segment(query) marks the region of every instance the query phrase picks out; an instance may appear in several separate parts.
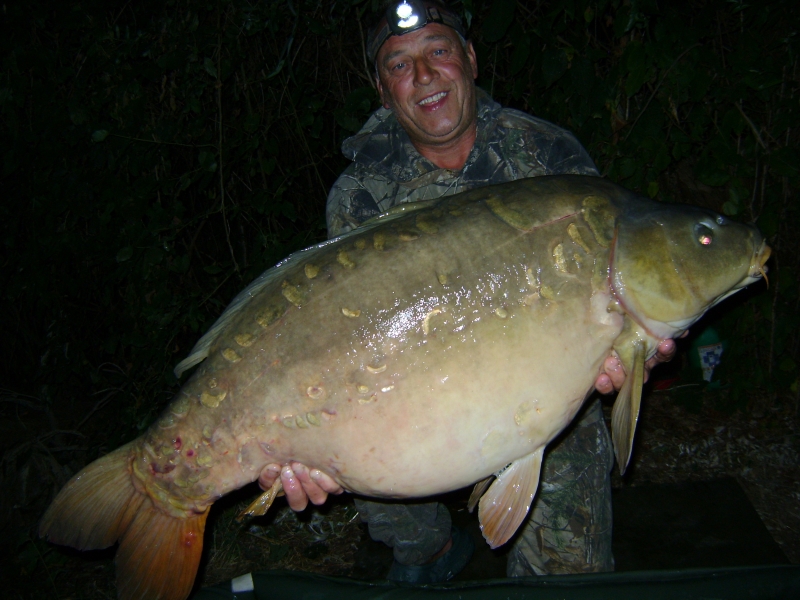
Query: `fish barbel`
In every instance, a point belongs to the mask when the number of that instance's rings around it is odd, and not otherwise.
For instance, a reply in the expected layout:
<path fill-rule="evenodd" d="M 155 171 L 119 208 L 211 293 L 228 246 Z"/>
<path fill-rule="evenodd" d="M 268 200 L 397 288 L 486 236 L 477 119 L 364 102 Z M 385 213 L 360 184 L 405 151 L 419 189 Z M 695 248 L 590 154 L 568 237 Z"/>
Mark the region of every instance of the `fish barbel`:
<path fill-rule="evenodd" d="M 268 271 L 240 294 L 175 372 L 201 364 L 161 416 L 143 436 L 92 463 L 65 485 L 42 518 L 39 533 L 53 542 L 87 550 L 120 543 L 116 561 L 119 598 L 180 600 L 189 594 L 198 568 L 207 509 L 220 497 L 257 479 L 267 464 L 298 462 L 323 472 L 347 490 L 378 498 L 425 497 L 482 481 L 479 516 L 484 536 L 493 548 L 508 540 L 526 516 L 537 488 L 544 447 L 569 424 L 589 393 L 605 357 L 615 351 L 629 374 L 612 411 L 613 444 L 622 471 L 628 463 L 638 414 L 645 360 L 654 353 L 659 340 L 680 335 L 712 305 L 763 276 L 769 250 L 758 230 L 701 208 L 655 202 L 596 177 L 556 176 L 521 180 L 404 207 L 346 235 L 295 254 Z"/>

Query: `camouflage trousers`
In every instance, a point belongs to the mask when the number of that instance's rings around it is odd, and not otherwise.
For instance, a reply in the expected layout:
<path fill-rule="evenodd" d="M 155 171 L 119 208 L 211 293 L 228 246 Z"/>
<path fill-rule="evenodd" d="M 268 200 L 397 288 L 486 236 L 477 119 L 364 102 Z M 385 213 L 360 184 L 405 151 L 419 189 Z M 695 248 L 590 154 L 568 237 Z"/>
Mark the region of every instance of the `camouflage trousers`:
<path fill-rule="evenodd" d="M 539 489 L 528 517 L 512 542 L 506 574 L 510 577 L 540 575 L 613 571 L 614 563 L 611 547 L 612 520 L 610 479 L 613 457 L 609 434 L 604 422 L 600 400 L 594 399 L 587 404 L 570 427 L 551 443 L 545 454 Z M 356 499 L 356 507 L 363 521 L 367 523 L 371 538 L 393 547 L 395 561 L 407 565 L 421 565 L 443 547 L 449 539 L 451 528 L 451 517 L 445 506 L 435 502 L 429 503 L 398 502 L 386 503 Z"/>
<path fill-rule="evenodd" d="M 355 505 L 363 522 L 368 524 L 370 536 L 373 540 L 384 543 L 393 548 L 394 560 L 403 565 L 422 565 L 446 545 L 451 535 L 451 517 L 446 506 L 437 502 L 378 502 L 355 498 Z"/>

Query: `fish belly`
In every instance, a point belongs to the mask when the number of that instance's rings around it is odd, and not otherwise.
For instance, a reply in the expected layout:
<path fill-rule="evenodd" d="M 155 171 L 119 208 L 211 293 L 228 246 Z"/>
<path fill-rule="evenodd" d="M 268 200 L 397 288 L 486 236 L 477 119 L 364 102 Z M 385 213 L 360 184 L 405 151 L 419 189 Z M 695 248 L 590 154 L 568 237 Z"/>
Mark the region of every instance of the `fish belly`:
<path fill-rule="evenodd" d="M 346 420 L 331 428 L 330 438 L 305 459 L 334 475 L 345 488 L 371 496 L 394 497 L 424 496 L 460 488 L 496 472 L 512 462 L 545 445 L 570 423 L 591 388 L 614 335 L 611 327 L 608 336 L 588 337 L 585 327 L 564 328 L 554 321 L 545 325 L 521 315 L 502 324 L 494 334 L 480 344 L 465 342 L 461 348 L 448 350 L 452 356 L 429 357 L 430 367 L 406 370 L 406 376 L 392 380 L 396 387 L 369 403 L 354 405 Z M 563 306 L 558 309 L 568 314 L 571 307 Z"/>

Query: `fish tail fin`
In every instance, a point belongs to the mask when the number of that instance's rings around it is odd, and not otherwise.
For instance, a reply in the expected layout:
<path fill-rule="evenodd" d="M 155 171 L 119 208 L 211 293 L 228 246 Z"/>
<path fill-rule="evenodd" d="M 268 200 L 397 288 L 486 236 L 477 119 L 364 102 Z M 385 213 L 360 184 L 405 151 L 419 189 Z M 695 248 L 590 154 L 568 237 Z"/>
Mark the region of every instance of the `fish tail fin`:
<path fill-rule="evenodd" d="M 122 537 L 116 558 L 117 588 L 120 600 L 156 600 L 184 600 L 190 593 L 194 583 L 202 552 L 203 534 L 208 512 L 188 518 L 171 516 L 154 507 L 151 501 L 147 498 L 134 518 L 128 530 Z"/>
<path fill-rule="evenodd" d="M 121 600 L 147 599 L 183 600 L 191 591 L 202 552 L 202 541 L 207 512 L 187 518 L 173 516 L 158 509 L 146 494 L 136 489 L 133 483 L 130 468 L 134 441 L 90 464 L 68 482 L 50 505 L 40 523 L 39 534 L 54 543 L 86 550 L 104 548 L 120 542 L 116 560 L 118 594 Z"/>
<path fill-rule="evenodd" d="M 62 489 L 48 508 L 40 523 L 39 534 L 54 543 L 73 547 L 82 550 L 106 548 L 114 544 L 128 528 L 134 515 L 145 498 L 134 489 L 129 468 L 134 441 L 93 462 L 72 478 Z"/>

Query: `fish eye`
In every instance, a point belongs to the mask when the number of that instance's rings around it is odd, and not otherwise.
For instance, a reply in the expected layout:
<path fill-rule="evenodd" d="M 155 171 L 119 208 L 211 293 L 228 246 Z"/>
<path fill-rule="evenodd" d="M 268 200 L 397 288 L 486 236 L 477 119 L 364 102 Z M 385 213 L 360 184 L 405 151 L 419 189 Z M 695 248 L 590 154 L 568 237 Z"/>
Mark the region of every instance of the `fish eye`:
<path fill-rule="evenodd" d="M 699 244 L 704 246 L 708 246 L 712 244 L 713 238 L 713 232 L 711 228 L 704 224 L 698 223 L 695 227 L 695 237 Z"/>
<path fill-rule="evenodd" d="M 722 225 L 725 223 L 725 219 L 723 216 L 719 215 L 716 218 L 716 222 L 718 225 Z"/>

